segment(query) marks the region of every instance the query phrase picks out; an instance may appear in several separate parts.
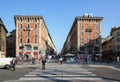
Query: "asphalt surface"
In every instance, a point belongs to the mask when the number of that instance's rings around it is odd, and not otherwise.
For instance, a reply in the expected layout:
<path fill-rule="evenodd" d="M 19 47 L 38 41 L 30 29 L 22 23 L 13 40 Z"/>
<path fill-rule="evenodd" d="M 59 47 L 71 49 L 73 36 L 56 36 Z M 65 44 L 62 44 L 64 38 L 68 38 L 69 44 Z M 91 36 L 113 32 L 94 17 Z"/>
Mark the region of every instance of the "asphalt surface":
<path fill-rule="evenodd" d="M 38 71 L 35 73 L 32 74 L 34 75 L 39 74 L 43 74 L 43 76 L 38 78 L 50 78 L 47 76 L 45 77 L 46 74 L 54 75 L 52 74 L 56 73 L 54 74 L 59 73 L 60 73 L 59 71 L 62 71 L 63 75 L 62 73 L 63 76 L 67 74 L 72 75 L 77 72 L 78 72 L 78 75 L 82 73 L 78 70 L 89 72 L 87 73 L 91 72 L 91 73 L 96 75 L 97 78 L 100 78 L 104 80 L 91 80 L 93 81 L 89 80 L 64 80 L 64 79 L 62 80 L 54 78 L 56 79 L 41 80 L 43 79 L 39 80 L 26 80 L 28 81 L 22 80 L 18 80 L 23 77 L 23 79 L 27 77 L 24 75 L 28 74 L 29 77 L 32 78 L 34 77 L 29 76 L 29 73 L 34 72 L 36 71 L 34 70 L 41 70 L 41 66 L 40 64 L 32 65 L 26 63 L 22 65 L 17 65 L 15 71 L 6 70 L 4 69 L 0 69 L 0 82 L 28 82 L 120 82 L 120 71 L 119 66 L 120 68 L 119 64 L 94 64 L 96 65 L 92 64 L 90 65 L 74 64 L 76 65 L 72 64 L 67 64 L 59 65 L 55 63 L 48 63 L 46 64 L 47 68 L 46 72 L 42 73 L 39 71 Z M 69 78 L 79 78 L 75 76 L 71 76 L 73 77 L 66 77 Z M 91 77 L 90 75 L 89 77 Z M 58 69 L 58 72 L 57 70 Z"/>

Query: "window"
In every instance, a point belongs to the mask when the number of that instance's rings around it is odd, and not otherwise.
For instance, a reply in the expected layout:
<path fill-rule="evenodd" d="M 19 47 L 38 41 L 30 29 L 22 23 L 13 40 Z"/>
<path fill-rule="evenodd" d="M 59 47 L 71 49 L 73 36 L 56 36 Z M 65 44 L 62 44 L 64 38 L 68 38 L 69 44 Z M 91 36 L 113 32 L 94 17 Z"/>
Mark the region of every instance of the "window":
<path fill-rule="evenodd" d="M 30 27 L 29 23 L 27 28 L 31 28 Z"/>
<path fill-rule="evenodd" d="M 19 46 L 19 49 L 23 49 L 24 47 L 23 46 Z"/>
<path fill-rule="evenodd" d="M 37 43 L 37 38 L 35 38 L 35 43 Z"/>
<path fill-rule="evenodd" d="M 88 29 L 91 29 L 91 26 L 89 24 Z"/>
<path fill-rule="evenodd" d="M 28 37 L 28 43 L 30 43 L 30 39 Z"/>
<path fill-rule="evenodd" d="M 120 45 L 116 45 L 117 50 L 119 50 L 120 49 Z"/>
<path fill-rule="evenodd" d="M 81 39 L 81 45 L 84 45 L 84 39 L 85 38 Z"/>
<path fill-rule="evenodd" d="M 37 21 L 36 17 L 35 19 L 35 23 Z"/>
<path fill-rule="evenodd" d="M 120 32 L 117 32 L 116 35 L 118 38 L 120 36 Z"/>
<path fill-rule="evenodd" d="M 20 26 L 20 29 L 22 29 L 22 23 Z"/>
<path fill-rule="evenodd" d="M 98 37 L 98 33 L 96 31 L 95 36 Z"/>
<path fill-rule="evenodd" d="M 117 37 L 116 42 L 120 42 L 120 38 L 118 38 Z"/>
<path fill-rule="evenodd" d="M 34 33 L 35 37 L 37 34 L 36 30 Z"/>
<path fill-rule="evenodd" d="M 22 39 L 20 39 L 20 43 L 22 43 Z"/>
<path fill-rule="evenodd" d="M 20 35 L 22 38 L 22 31 L 20 31 Z"/>
<path fill-rule="evenodd" d="M 31 50 L 31 46 L 29 45 L 27 45 L 26 48 L 26 50 Z"/>
<path fill-rule="evenodd" d="M 37 25 L 36 23 L 34 28 L 37 29 Z"/>
<path fill-rule="evenodd" d="M 88 43 L 91 43 L 91 39 L 88 39 Z"/>
<path fill-rule="evenodd" d="M 96 44 L 98 44 L 99 43 L 97 38 L 96 40 Z"/>
<path fill-rule="evenodd" d="M 27 21 L 29 22 L 30 21 L 28 17 Z"/>
<path fill-rule="evenodd" d="M 97 30 L 100 28 L 96 25 L 95 28 Z"/>
<path fill-rule="evenodd" d="M 81 35 L 82 36 L 85 34 L 82 32 Z"/>
<path fill-rule="evenodd" d="M 30 35 L 30 31 L 28 31 L 28 38 Z"/>
<path fill-rule="evenodd" d="M 38 47 L 36 46 L 34 46 L 34 50 L 38 50 Z"/>
<path fill-rule="evenodd" d="M 82 31 L 84 28 L 83 24 L 81 27 Z"/>
<path fill-rule="evenodd" d="M 88 36 L 91 36 L 91 32 L 88 32 Z"/>

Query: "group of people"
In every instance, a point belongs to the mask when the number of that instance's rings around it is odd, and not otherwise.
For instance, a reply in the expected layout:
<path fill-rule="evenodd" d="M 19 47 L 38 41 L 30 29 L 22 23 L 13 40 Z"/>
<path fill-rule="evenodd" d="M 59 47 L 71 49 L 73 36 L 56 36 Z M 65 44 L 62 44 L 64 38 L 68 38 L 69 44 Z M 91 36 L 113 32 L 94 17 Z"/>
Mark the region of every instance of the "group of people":
<path fill-rule="evenodd" d="M 12 67 L 14 72 L 16 68 L 17 61 L 14 57 L 13 60 L 11 62 L 11 69 Z M 46 60 L 46 58 L 44 57 L 39 58 L 41 59 L 42 66 L 42 70 L 45 70 Z M 62 64 L 63 58 L 61 56 L 58 60 L 58 64 Z M 32 58 L 32 62 L 31 65 L 35 64 L 35 58 Z"/>

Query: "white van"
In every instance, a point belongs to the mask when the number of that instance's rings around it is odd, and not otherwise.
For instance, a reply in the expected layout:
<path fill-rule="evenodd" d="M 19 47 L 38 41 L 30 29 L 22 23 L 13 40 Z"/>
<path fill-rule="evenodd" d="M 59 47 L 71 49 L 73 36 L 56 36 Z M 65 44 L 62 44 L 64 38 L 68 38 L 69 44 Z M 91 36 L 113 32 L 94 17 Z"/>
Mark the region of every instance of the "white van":
<path fill-rule="evenodd" d="M 13 58 L 0 58 L 0 68 L 8 68 L 9 69 L 11 65 L 11 62 Z"/>

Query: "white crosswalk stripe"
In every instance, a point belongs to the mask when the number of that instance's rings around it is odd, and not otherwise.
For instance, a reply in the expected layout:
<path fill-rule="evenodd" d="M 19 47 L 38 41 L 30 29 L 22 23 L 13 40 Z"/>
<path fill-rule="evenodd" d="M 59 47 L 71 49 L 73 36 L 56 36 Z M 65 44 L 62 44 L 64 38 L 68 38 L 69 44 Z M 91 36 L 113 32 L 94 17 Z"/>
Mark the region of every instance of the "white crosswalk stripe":
<path fill-rule="evenodd" d="M 93 81 L 99 80 L 103 80 L 91 72 L 88 71 L 88 68 L 87 70 L 82 68 L 74 70 L 75 69 L 65 68 L 64 69 L 56 68 L 58 69 L 54 68 L 50 68 L 45 70 L 41 70 L 40 68 L 35 70 L 31 72 L 30 72 L 24 76 L 19 79 L 19 81 L 26 81 L 37 80 L 35 81 L 40 80 L 86 80 L 84 81 L 89 80 L 89 81 L 92 80 L 90 81 L 95 80 Z"/>

